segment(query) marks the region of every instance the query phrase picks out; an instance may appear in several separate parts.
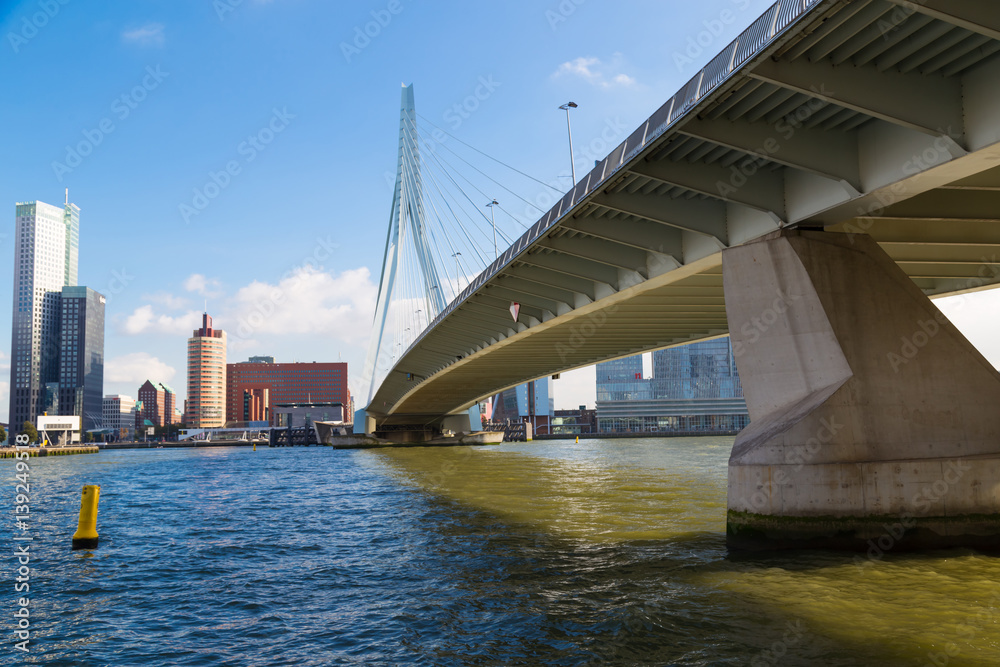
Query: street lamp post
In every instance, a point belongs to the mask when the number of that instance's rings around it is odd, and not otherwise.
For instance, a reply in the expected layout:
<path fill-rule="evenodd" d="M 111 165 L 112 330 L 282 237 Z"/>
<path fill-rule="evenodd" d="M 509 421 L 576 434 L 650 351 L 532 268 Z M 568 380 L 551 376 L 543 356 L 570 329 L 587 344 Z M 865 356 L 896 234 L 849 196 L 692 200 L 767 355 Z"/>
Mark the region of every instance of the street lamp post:
<path fill-rule="evenodd" d="M 456 297 L 460 286 L 460 279 L 459 277 L 460 273 L 460 269 L 459 258 L 462 254 L 461 252 L 457 252 L 452 255 L 455 259 L 456 265 Z"/>
<path fill-rule="evenodd" d="M 560 106 L 559 109 L 566 110 L 567 126 L 570 152 L 572 181 L 574 186 L 576 182 L 575 173 L 575 164 L 573 152 L 573 146 L 570 120 L 569 109 L 578 107 L 578 105 L 572 101 Z"/>
<path fill-rule="evenodd" d="M 493 235 L 495 251 L 495 259 L 498 258 L 498 251 L 496 233 L 496 229 L 494 213 L 493 207 L 499 204 L 494 198 L 493 200 L 485 206 L 491 209 L 491 221 L 493 229 Z"/>

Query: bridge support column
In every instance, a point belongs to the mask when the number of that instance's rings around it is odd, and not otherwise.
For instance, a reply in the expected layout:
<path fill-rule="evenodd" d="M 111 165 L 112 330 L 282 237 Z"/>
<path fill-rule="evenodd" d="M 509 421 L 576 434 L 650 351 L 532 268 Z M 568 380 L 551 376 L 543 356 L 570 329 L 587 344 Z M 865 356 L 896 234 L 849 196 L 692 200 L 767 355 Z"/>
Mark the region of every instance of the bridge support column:
<path fill-rule="evenodd" d="M 724 290 L 733 347 L 752 423 L 738 435 L 729 461 L 727 539 L 733 548 L 821 547 L 859 549 L 871 552 L 951 546 L 998 547 L 1000 538 L 1000 375 L 869 236 L 807 231 L 784 231 L 723 252 Z"/>
<path fill-rule="evenodd" d="M 376 421 L 374 417 L 368 415 L 367 411 L 363 409 L 357 409 L 354 414 L 353 431 L 354 434 L 373 435 L 376 427 Z"/>

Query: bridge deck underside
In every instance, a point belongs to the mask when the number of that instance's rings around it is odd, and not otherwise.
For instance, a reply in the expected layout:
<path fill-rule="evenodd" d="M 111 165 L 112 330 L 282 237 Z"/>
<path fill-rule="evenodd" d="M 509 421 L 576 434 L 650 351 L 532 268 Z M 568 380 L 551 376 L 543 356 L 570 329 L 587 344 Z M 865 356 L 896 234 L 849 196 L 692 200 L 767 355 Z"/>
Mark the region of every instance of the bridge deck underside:
<path fill-rule="evenodd" d="M 821 1 L 727 77 L 717 77 L 707 90 L 698 76 L 680 93 L 637 130 L 538 223 L 441 314 L 403 356 L 375 394 L 370 411 L 392 421 L 392 415 L 440 415 L 457 411 L 499 390 L 536 378 L 608 359 L 727 333 L 721 277 L 721 251 L 786 227 L 805 227 L 870 234 L 928 296 L 983 289 L 1000 283 L 1000 95 L 1000 22 L 994 10 L 969 0 L 927 0 L 919 4 L 883 0 Z M 521 309 L 516 324 L 508 310 L 515 301 Z M 726 61 L 731 44 L 713 63 Z"/>
<path fill-rule="evenodd" d="M 497 383 L 512 386 L 524 381 L 521 369 L 527 364 L 548 374 L 592 363 L 593 359 L 620 356 L 623 349 L 638 352 L 682 341 L 694 340 L 726 333 L 727 325 L 722 289 L 721 263 L 701 273 L 638 293 L 634 296 L 594 309 L 585 317 L 562 322 L 553 321 L 529 338 L 508 344 L 491 346 L 489 355 L 480 359 L 470 358 L 465 363 L 459 362 L 451 372 L 432 379 L 435 390 L 416 393 L 400 404 L 398 411 L 407 415 L 425 414 L 440 415 L 443 409 L 455 409 L 446 397 L 459 395 L 477 397 L 490 394 Z"/>

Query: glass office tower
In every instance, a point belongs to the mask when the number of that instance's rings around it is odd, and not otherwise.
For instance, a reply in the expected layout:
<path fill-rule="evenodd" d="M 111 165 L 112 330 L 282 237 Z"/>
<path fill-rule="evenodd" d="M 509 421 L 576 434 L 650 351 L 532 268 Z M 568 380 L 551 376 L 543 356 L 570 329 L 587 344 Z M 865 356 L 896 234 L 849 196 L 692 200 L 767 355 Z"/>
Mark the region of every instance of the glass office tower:
<path fill-rule="evenodd" d="M 61 318 L 59 374 L 59 414 L 81 415 L 81 426 L 84 431 L 101 428 L 103 420 L 104 325 L 106 297 L 85 286 L 66 286 L 61 291 Z"/>
<path fill-rule="evenodd" d="M 51 385 L 58 382 L 59 366 L 59 337 L 61 310 L 60 306 L 62 286 L 76 284 L 77 276 L 79 226 L 79 208 L 67 201 L 62 208 L 39 201 L 16 203 L 15 230 L 12 337 L 9 420 L 14 431 L 18 431 L 23 421 L 31 421 L 57 401 Z"/>

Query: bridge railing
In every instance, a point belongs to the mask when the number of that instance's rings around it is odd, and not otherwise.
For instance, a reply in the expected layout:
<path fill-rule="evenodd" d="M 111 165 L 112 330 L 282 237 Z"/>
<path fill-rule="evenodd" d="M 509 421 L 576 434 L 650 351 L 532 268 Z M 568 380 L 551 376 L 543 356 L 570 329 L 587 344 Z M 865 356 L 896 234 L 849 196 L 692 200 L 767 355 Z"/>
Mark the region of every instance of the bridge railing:
<path fill-rule="evenodd" d="M 491 278 L 568 213 L 587 195 L 600 187 L 645 147 L 664 133 L 697 104 L 702 97 L 725 81 L 744 64 L 768 46 L 821 0 L 778 0 L 714 58 L 604 159 L 599 163 L 544 215 L 468 285 L 430 324 L 414 341 L 407 351 L 417 345 L 426 333 L 449 315 Z"/>

